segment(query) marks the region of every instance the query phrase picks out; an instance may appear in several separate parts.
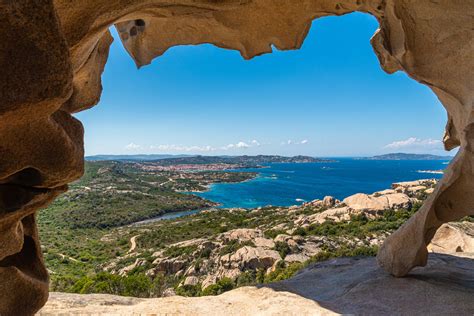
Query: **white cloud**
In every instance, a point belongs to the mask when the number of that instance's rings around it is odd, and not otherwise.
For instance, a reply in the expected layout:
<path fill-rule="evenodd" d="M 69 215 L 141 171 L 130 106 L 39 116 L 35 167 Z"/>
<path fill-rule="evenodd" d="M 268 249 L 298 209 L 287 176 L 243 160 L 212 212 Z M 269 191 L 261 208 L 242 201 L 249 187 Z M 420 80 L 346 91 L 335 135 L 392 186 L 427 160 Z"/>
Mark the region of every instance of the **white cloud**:
<path fill-rule="evenodd" d="M 125 149 L 128 150 L 138 150 L 142 149 L 142 146 L 134 143 L 133 142 L 125 146 Z"/>
<path fill-rule="evenodd" d="M 173 152 L 207 152 L 214 151 L 217 149 L 216 148 L 206 145 L 208 146 L 187 146 L 171 144 L 166 144 L 164 145 L 150 146 L 151 151 L 152 150 L 164 151 Z"/>
<path fill-rule="evenodd" d="M 236 146 L 238 148 L 247 148 L 251 147 L 246 143 L 241 141 L 237 143 Z"/>
<path fill-rule="evenodd" d="M 233 148 L 236 146 L 233 144 L 228 144 L 228 145 L 221 147 L 221 149 L 226 150 L 228 150 Z"/>
<path fill-rule="evenodd" d="M 289 140 L 282 142 L 281 145 L 304 145 L 308 143 L 309 141 L 306 139 L 299 141 Z"/>
<path fill-rule="evenodd" d="M 238 143 L 234 144 L 229 144 L 221 147 L 219 148 L 223 150 L 240 149 L 245 149 L 253 147 L 257 147 L 261 146 L 260 142 L 254 139 L 248 143 L 247 142 L 239 141 Z"/>
<path fill-rule="evenodd" d="M 397 150 L 401 149 L 408 150 L 435 150 L 442 149 L 442 143 L 440 140 L 430 139 L 432 138 L 426 139 L 420 139 L 415 137 L 411 137 L 405 140 L 395 141 L 383 147 L 386 149 L 393 149 Z"/>
<path fill-rule="evenodd" d="M 211 152 L 219 150 L 225 150 L 223 151 L 232 150 L 245 149 L 253 147 L 258 147 L 262 145 L 257 140 L 253 140 L 249 142 L 240 141 L 234 144 L 230 144 L 220 147 L 214 147 L 209 145 L 203 146 L 188 146 L 172 144 L 153 145 L 149 146 L 149 150 L 153 151 L 172 152 Z M 125 147 L 130 150 L 144 149 L 140 146 L 132 143 Z"/>

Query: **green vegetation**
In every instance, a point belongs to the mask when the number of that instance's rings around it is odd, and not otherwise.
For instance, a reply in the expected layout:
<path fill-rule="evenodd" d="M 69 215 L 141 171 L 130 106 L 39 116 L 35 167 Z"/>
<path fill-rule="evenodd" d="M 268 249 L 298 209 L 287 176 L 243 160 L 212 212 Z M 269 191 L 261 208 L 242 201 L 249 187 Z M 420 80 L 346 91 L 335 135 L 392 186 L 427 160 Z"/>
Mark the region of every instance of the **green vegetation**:
<path fill-rule="evenodd" d="M 204 290 L 201 295 L 218 295 L 230 290 L 232 290 L 235 286 L 235 284 L 233 280 L 229 278 L 223 278 L 220 280 L 215 284 L 211 285 L 204 289 Z"/>
<path fill-rule="evenodd" d="M 291 250 L 286 242 L 277 241 L 275 244 L 275 245 L 274 249 L 279 252 L 280 255 L 283 260 L 291 251 Z"/>
<path fill-rule="evenodd" d="M 215 203 L 190 194 L 177 191 L 192 188 L 202 188 L 209 183 L 224 181 L 240 181 L 253 177 L 250 173 L 219 171 L 196 171 L 190 172 L 148 169 L 148 164 L 103 161 L 87 163 L 84 177 L 71 185 L 71 190 L 64 194 L 49 207 L 39 213 L 38 222 L 45 260 L 51 276 L 51 290 L 78 293 L 103 293 L 142 297 L 160 297 L 165 290 L 174 289 L 178 295 L 189 296 L 216 295 L 240 286 L 279 281 L 289 278 L 308 265 L 332 258 L 347 256 L 374 256 L 378 250 L 372 243 L 381 241 L 389 233 L 401 226 L 421 206 L 417 204 L 409 209 L 387 210 L 376 217 L 361 215 L 353 216 L 347 221 L 327 221 L 321 224 L 313 224 L 302 227 L 294 227 L 299 217 L 316 214 L 326 209 L 309 206 L 290 209 L 283 207 L 265 207 L 253 210 L 237 209 L 228 210 L 212 209 L 188 216 L 136 225 L 129 224 L 169 212 L 207 208 Z M 266 269 L 245 268 L 235 279 L 221 278 L 214 284 L 203 288 L 202 284 L 183 285 L 186 278 L 185 271 L 192 271 L 192 275 L 204 275 L 217 266 L 221 256 L 234 253 L 243 246 L 256 247 L 253 241 L 229 240 L 220 234 L 238 228 L 254 228 L 263 232 L 264 237 L 272 240 L 280 234 L 293 235 L 293 242 L 276 241 L 273 249 L 279 253 L 282 259 Z M 298 247 L 310 240 L 316 250 L 316 255 L 301 263 L 290 263 L 283 261 L 288 254 L 298 254 Z M 189 243 L 177 244 L 192 239 L 198 240 Z M 228 269 L 234 269 L 245 265 L 233 265 Z M 427 198 L 420 194 L 418 198 Z"/>
<path fill-rule="evenodd" d="M 286 234 L 286 231 L 282 230 L 269 229 L 264 232 L 264 237 L 266 238 L 273 239 L 277 236 L 281 234 Z"/>
<path fill-rule="evenodd" d="M 183 247 L 173 246 L 168 248 L 164 251 L 164 255 L 165 255 L 172 258 L 178 257 L 184 255 L 190 255 L 196 251 L 197 250 L 197 246 L 187 246 Z"/>
<path fill-rule="evenodd" d="M 69 290 L 74 293 L 85 294 L 93 293 L 110 294 L 139 297 L 145 298 L 150 297 L 157 297 L 161 296 L 165 288 L 165 281 L 163 277 L 158 276 L 153 280 L 142 274 L 136 274 L 128 276 L 120 276 L 108 273 L 102 272 L 90 277 L 86 276 L 79 279 Z"/>
<path fill-rule="evenodd" d="M 70 190 L 61 196 L 47 209 L 41 212 L 40 219 L 43 224 L 49 224 L 60 225 L 64 228 L 76 229 L 83 228 L 97 228 L 102 229 L 121 226 L 161 215 L 165 213 L 197 209 L 208 207 L 215 204 L 193 195 L 179 193 L 170 188 L 147 181 L 146 177 L 134 164 L 124 164 L 113 162 L 86 162 L 85 175 L 80 181 L 72 184 Z"/>
<path fill-rule="evenodd" d="M 353 215 L 349 221 L 344 221 L 336 222 L 328 220 L 321 224 L 313 224 L 305 228 L 299 228 L 295 230 L 294 235 L 307 236 L 307 235 L 326 236 L 348 236 L 362 238 L 372 235 L 379 232 L 389 231 L 393 231 L 398 228 L 420 208 L 421 204 L 415 204 L 411 209 L 393 210 L 384 211 L 382 215 L 373 219 L 368 219 L 366 215 L 364 214 L 354 216 Z"/>
<path fill-rule="evenodd" d="M 99 161 L 95 162 L 86 162 L 84 177 L 70 185 L 70 190 L 58 198 L 47 208 L 39 212 L 38 221 L 40 236 L 44 249 L 43 253 L 48 267 L 51 271 L 51 289 L 57 291 L 70 291 L 70 286 L 85 276 L 93 278 L 103 270 L 103 266 L 115 258 L 125 255 L 130 247 L 130 239 L 135 231 L 134 227 L 126 228 L 122 226 L 135 222 L 155 217 L 165 213 L 198 209 L 214 206 L 214 203 L 193 195 L 176 192 L 182 186 L 188 184 L 193 187 L 203 188 L 200 182 L 211 183 L 215 181 L 239 181 L 251 178 L 256 174 L 251 173 L 208 171 L 187 173 L 166 171 L 145 171 L 139 163 L 125 163 L 110 161 Z M 183 235 L 178 239 L 174 233 L 159 248 L 176 241 L 185 240 L 189 233 L 183 230 Z M 175 185 L 176 181 L 170 181 L 170 178 L 180 178 L 180 183 Z M 133 263 L 125 260 L 119 264 L 124 265 Z M 197 229 L 194 224 L 191 229 Z"/>

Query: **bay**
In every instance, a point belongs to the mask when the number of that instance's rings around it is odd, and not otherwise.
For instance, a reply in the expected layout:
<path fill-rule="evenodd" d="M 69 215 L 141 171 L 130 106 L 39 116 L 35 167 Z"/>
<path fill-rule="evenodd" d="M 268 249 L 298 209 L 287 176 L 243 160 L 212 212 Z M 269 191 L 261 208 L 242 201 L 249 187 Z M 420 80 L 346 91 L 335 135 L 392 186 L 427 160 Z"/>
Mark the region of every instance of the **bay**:
<path fill-rule="evenodd" d="M 212 184 L 207 192 L 192 193 L 221 204 L 220 207 L 227 208 L 235 207 L 252 208 L 269 205 L 287 206 L 322 198 L 326 195 L 330 195 L 342 200 L 346 197 L 356 193 L 371 193 L 388 188 L 395 182 L 432 178 L 440 179 L 443 175 L 438 172 L 446 168 L 448 160 L 373 160 L 350 158 L 334 158 L 337 162 L 319 163 L 280 163 L 264 164 L 266 168 L 248 169 L 241 169 L 235 171 L 253 171 L 259 174 L 255 179 L 239 183 L 224 183 Z"/>

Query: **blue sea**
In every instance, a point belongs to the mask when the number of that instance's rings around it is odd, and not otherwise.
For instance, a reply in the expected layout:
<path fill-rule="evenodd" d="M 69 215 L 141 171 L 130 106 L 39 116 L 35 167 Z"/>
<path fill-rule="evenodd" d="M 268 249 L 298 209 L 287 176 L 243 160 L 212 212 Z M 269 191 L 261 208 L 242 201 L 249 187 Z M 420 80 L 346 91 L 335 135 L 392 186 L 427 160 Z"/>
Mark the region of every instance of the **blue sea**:
<path fill-rule="evenodd" d="M 279 163 L 265 164 L 266 168 L 250 169 L 241 169 L 237 171 L 253 171 L 259 173 L 257 178 L 242 183 L 232 183 L 212 184 L 209 191 L 195 194 L 221 204 L 221 208 L 236 207 L 251 208 L 268 205 L 287 206 L 322 198 L 328 194 L 341 199 L 356 193 L 370 193 L 389 188 L 393 182 L 406 181 L 431 178 L 441 178 L 442 174 L 426 173 L 421 171 L 444 170 L 447 166 L 448 160 L 427 161 L 423 160 L 364 160 L 349 158 L 335 158 L 336 162 L 320 163 Z"/>

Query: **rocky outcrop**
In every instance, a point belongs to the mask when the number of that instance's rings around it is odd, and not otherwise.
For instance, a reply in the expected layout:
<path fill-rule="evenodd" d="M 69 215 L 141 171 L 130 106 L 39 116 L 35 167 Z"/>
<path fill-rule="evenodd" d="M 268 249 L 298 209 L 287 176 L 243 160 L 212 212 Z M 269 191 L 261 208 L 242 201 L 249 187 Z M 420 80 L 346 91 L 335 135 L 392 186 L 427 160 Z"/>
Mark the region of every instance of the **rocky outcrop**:
<path fill-rule="evenodd" d="M 157 272 L 162 272 L 168 274 L 174 274 L 184 268 L 187 262 L 188 261 L 177 258 L 167 258 L 165 259 L 157 259 L 153 262 L 156 266 L 157 267 L 153 270 Z"/>
<path fill-rule="evenodd" d="M 420 179 L 422 180 L 409 181 L 393 183 L 392 186 L 393 190 L 398 192 L 411 191 L 420 191 L 432 186 L 436 184 L 436 180 L 434 179 Z"/>
<path fill-rule="evenodd" d="M 251 229 L 243 228 L 241 229 L 235 229 L 228 232 L 224 233 L 219 236 L 219 239 L 225 242 L 227 242 L 233 240 L 237 240 L 242 242 L 251 240 L 255 240 L 256 238 L 263 237 L 263 233 L 261 230 L 255 229 Z"/>
<path fill-rule="evenodd" d="M 303 203 L 303 206 L 319 207 L 328 208 L 332 207 L 341 202 L 332 196 L 326 196 L 321 200 L 317 199 L 312 201 Z"/>
<path fill-rule="evenodd" d="M 72 314 L 168 314 L 191 315 L 274 315 L 323 315 L 342 314 L 365 315 L 471 315 L 474 311 L 474 287 L 472 283 L 474 276 L 474 259 L 431 254 L 429 266 L 415 269 L 405 278 L 396 279 L 386 274 L 378 267 L 374 258 L 339 258 L 310 266 L 289 280 L 260 287 L 243 287 L 220 295 L 195 298 L 188 298 L 176 296 L 156 299 L 142 299 L 98 294 L 84 295 L 60 293 L 51 293 L 49 301 L 39 314 L 44 315 L 67 313 Z"/>
<path fill-rule="evenodd" d="M 474 83 L 472 79 L 474 38 L 472 24 L 473 1 L 393 0 L 343 0 L 336 3 L 331 0 L 302 0 L 297 3 L 265 0 L 239 1 L 235 0 L 207 1 L 171 0 L 165 3 L 155 0 L 93 1 L 28 0 L 24 1 L 3 1 L 0 5 L 0 84 L 1 88 L 0 125 L 0 290 L 4 295 L 0 305 L 0 314 L 31 313 L 40 307 L 47 298 L 48 278 L 43 263 L 33 214 L 66 188 L 66 184 L 80 177 L 83 172 L 83 127 L 71 114 L 91 107 L 98 102 L 101 91 L 100 76 L 107 60 L 108 50 L 112 39 L 108 28 L 115 24 L 123 44 L 138 66 L 145 65 L 174 45 L 212 43 L 220 47 L 239 50 L 244 59 L 272 51 L 272 45 L 281 50 L 295 49 L 301 46 L 313 19 L 330 15 L 340 15 L 356 11 L 369 13 L 378 19 L 380 27 L 371 41 L 383 69 L 389 73 L 404 71 L 413 79 L 428 86 L 437 96 L 447 110 L 448 118 L 443 141 L 446 149 L 460 148 L 455 158 L 448 167 L 441 181 L 421 210 L 405 225 L 387 240 L 378 257 L 380 264 L 393 275 L 406 275 L 414 266 L 426 264 L 428 243 L 443 223 L 474 213 L 474 172 Z"/>
<path fill-rule="evenodd" d="M 244 246 L 238 250 L 233 254 L 226 255 L 221 258 L 221 264 L 228 269 L 231 268 L 238 268 L 239 270 L 250 269 L 254 270 L 261 269 L 266 269 L 270 267 L 277 261 L 282 260 L 278 252 L 273 250 L 267 250 L 263 248 L 259 247 L 254 247 Z"/>
<path fill-rule="evenodd" d="M 382 211 L 389 209 L 409 208 L 412 202 L 410 198 L 406 195 L 402 193 L 393 193 L 382 195 L 370 195 L 359 193 L 343 199 L 343 203 L 347 205 L 350 209 L 358 211 L 371 211 L 375 212 Z"/>
<path fill-rule="evenodd" d="M 362 214 L 369 218 L 374 218 L 389 210 L 410 209 L 414 203 L 420 202 L 417 198 L 417 194 L 430 194 L 431 190 L 436 183 L 435 179 L 395 183 L 392 185 L 394 189 L 388 189 L 370 194 L 358 193 L 346 198 L 341 202 L 333 199 L 333 203 L 323 204 L 321 200 L 317 200 L 302 204 L 302 208 L 310 206 L 322 208 L 324 210 L 311 215 L 300 215 L 294 222 L 295 225 L 304 227 L 314 223 L 321 224 L 328 220 L 337 221 L 335 222 L 351 220 L 351 216 L 360 215 Z M 333 206 L 326 209 L 331 204 Z M 294 211 L 299 210 L 296 207 Z"/>
<path fill-rule="evenodd" d="M 462 252 L 474 254 L 474 223 L 470 222 L 452 223 L 443 224 L 438 230 L 428 246 L 428 250 L 439 253 L 460 253 Z"/>

